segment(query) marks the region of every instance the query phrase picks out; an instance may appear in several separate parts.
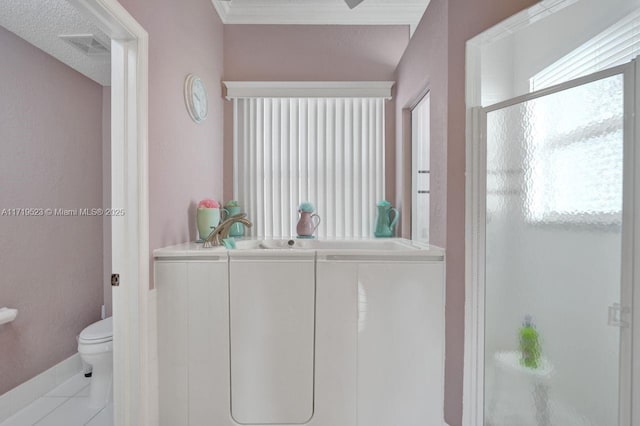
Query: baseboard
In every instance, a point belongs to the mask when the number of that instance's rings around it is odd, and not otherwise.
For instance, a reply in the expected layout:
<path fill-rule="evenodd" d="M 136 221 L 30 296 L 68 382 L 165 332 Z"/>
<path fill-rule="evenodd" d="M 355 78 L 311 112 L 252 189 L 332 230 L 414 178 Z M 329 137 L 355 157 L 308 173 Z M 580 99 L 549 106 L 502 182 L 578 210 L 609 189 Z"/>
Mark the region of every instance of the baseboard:
<path fill-rule="evenodd" d="M 70 357 L 22 384 L 7 392 L 0 396 L 0 423 L 20 410 L 46 394 L 82 370 L 82 363 L 78 353 Z"/>

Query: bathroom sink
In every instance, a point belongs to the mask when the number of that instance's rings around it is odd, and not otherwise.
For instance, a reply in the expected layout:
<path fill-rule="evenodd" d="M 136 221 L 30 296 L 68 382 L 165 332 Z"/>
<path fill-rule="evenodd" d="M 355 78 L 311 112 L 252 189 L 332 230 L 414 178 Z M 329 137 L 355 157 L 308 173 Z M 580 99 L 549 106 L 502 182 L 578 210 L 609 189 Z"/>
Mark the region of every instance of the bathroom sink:
<path fill-rule="evenodd" d="M 301 249 L 306 248 L 298 244 L 300 240 L 289 239 L 291 240 L 286 240 L 265 240 L 260 242 L 259 247 L 263 249 Z"/>
<path fill-rule="evenodd" d="M 290 240 L 264 240 L 259 244 L 260 248 L 267 249 L 285 249 L 330 250 L 407 250 L 416 249 L 416 247 L 400 241 L 392 240 L 314 240 L 292 239 Z"/>
<path fill-rule="evenodd" d="M 261 245 L 262 241 L 258 240 L 236 240 L 236 249 L 243 250 L 248 250 L 259 249 L 264 248 Z"/>

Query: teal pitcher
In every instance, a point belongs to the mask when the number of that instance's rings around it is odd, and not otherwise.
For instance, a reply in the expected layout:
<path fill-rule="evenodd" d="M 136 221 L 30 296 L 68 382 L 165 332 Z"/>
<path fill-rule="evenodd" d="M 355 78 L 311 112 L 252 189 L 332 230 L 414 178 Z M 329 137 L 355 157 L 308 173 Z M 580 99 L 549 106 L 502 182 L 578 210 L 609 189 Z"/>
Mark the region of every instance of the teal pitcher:
<path fill-rule="evenodd" d="M 394 227 L 399 217 L 398 211 L 394 208 L 392 208 L 390 203 L 384 200 L 377 203 L 377 214 L 376 227 L 374 233 L 375 237 L 394 237 Z M 393 212 L 393 218 L 391 217 Z"/>

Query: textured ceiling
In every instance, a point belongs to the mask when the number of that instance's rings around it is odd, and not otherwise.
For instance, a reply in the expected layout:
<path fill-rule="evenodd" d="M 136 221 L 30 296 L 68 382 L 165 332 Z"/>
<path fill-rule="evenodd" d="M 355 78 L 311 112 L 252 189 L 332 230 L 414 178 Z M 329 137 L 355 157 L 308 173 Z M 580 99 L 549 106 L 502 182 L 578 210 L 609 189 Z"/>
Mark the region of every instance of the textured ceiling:
<path fill-rule="evenodd" d="M 0 25 L 74 69 L 100 84 L 104 86 L 110 85 L 110 55 L 102 56 L 89 56 L 58 37 L 61 35 L 84 34 L 92 34 L 106 46 L 110 46 L 110 39 L 69 4 L 64 0 L 0 0 Z"/>
<path fill-rule="evenodd" d="M 365 0 L 358 6 L 351 10 L 343 0 L 211 0 L 224 23 L 231 24 L 330 24 L 353 25 L 409 25 L 413 31 L 419 22 L 430 0 Z"/>

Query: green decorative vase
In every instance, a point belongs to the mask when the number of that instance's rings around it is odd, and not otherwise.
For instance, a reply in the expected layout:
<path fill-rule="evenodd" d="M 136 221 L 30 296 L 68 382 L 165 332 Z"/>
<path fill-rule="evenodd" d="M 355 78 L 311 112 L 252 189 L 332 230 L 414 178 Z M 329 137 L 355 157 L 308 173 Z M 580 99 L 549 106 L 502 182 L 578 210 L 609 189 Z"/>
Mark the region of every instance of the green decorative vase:
<path fill-rule="evenodd" d="M 220 222 L 220 208 L 197 208 L 197 226 L 200 238 L 200 240 L 205 240 L 213 230 L 217 227 Z"/>

